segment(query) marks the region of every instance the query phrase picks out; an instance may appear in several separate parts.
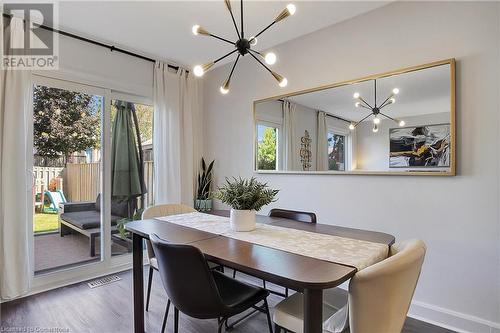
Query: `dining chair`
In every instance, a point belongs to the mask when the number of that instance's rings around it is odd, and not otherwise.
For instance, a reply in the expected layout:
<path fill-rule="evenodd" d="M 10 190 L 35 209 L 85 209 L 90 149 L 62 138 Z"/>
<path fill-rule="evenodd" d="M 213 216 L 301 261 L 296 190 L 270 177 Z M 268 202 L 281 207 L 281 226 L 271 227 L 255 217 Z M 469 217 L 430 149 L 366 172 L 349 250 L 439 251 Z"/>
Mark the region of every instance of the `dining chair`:
<path fill-rule="evenodd" d="M 278 208 L 274 208 L 270 210 L 269 215 L 270 217 L 274 217 L 288 219 L 300 222 L 309 223 L 316 223 L 317 221 L 316 214 L 311 212 L 306 212 L 290 210 L 282 209 Z M 285 297 L 289 297 L 289 292 L 288 288 L 285 288 L 285 293 L 270 291 L 270 292 L 279 296 Z M 236 278 L 237 271 L 233 269 L 233 278 Z M 262 279 L 263 287 L 266 288 L 266 281 Z"/>
<path fill-rule="evenodd" d="M 348 293 L 339 288 L 335 288 L 324 292 L 323 320 L 327 319 L 342 307 L 342 303 L 348 305 L 348 319 L 351 333 L 372 333 L 377 332 L 392 333 L 401 332 L 420 274 L 426 251 L 426 246 L 422 240 L 409 240 L 391 246 L 388 258 L 356 273 L 349 283 L 349 289 Z M 275 325 L 275 333 L 280 333 L 282 329 L 299 333 L 303 333 L 303 297 L 302 293 L 297 293 L 280 302 L 275 308 L 273 318 Z"/>
<path fill-rule="evenodd" d="M 157 235 L 153 234 L 150 238 L 157 259 L 159 271 L 164 288 L 169 298 L 163 321 L 162 332 L 164 332 L 170 303 L 174 304 L 174 332 L 178 333 L 179 319 L 179 311 L 191 317 L 199 319 L 218 319 L 218 332 L 220 333 L 229 318 L 251 308 L 256 309 L 266 314 L 268 323 L 269 332 L 273 333 L 272 323 L 267 301 L 268 291 L 262 288 L 241 282 L 215 270 L 211 270 L 202 252 L 196 247 L 189 245 L 170 244 L 160 239 Z M 256 305 L 263 301 L 261 307 Z"/>
<path fill-rule="evenodd" d="M 181 214 L 196 212 L 196 210 L 189 206 L 181 204 L 163 204 L 161 205 L 151 206 L 144 211 L 142 215 L 142 219 L 152 219 L 158 217 Z M 157 260 L 155 255 L 150 241 L 146 239 L 147 250 L 148 254 L 149 268 L 149 272 L 147 290 L 146 311 L 149 311 L 149 306 L 153 276 L 154 270 L 158 271 L 158 265 Z M 212 269 L 217 269 L 222 270 L 222 266 L 211 263 L 210 265 Z"/>

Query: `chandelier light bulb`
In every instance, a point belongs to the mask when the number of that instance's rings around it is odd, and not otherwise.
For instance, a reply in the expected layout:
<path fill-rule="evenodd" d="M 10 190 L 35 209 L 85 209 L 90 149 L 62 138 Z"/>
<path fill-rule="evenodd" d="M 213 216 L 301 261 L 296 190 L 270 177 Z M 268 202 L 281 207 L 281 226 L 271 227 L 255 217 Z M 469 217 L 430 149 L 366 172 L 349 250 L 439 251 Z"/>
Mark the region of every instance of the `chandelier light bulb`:
<path fill-rule="evenodd" d="M 356 109 L 357 108 L 360 106 L 360 102 L 356 102 L 355 105 Z"/>
<path fill-rule="evenodd" d="M 375 134 L 376 133 L 378 132 L 378 127 L 375 123 L 372 130 Z"/>
<path fill-rule="evenodd" d="M 276 62 L 277 58 L 274 52 L 268 52 L 265 56 L 265 60 L 266 64 L 270 65 L 274 65 Z"/>
<path fill-rule="evenodd" d="M 405 121 L 404 120 L 400 120 L 399 122 L 399 126 L 401 127 L 405 126 Z"/>
<path fill-rule="evenodd" d="M 392 91 L 393 94 L 395 95 L 399 94 L 399 89 L 398 88 L 394 88 Z"/>
<path fill-rule="evenodd" d="M 391 98 L 390 100 L 391 104 L 393 104 L 397 101 L 396 100 L 395 98 Z"/>
<path fill-rule="evenodd" d="M 282 77 L 284 78 L 279 82 L 279 86 L 282 87 L 286 87 L 288 82 L 286 78 Z"/>
<path fill-rule="evenodd" d="M 199 34 L 199 30 L 200 26 L 198 25 L 194 25 L 192 28 L 192 32 L 194 35 L 198 35 Z"/>
<path fill-rule="evenodd" d="M 373 123 L 377 125 L 380 124 L 380 118 L 377 116 L 375 116 L 373 120 Z"/>
<path fill-rule="evenodd" d="M 288 4 L 286 7 L 290 15 L 294 15 L 296 11 L 296 6 L 293 4 Z"/>
<path fill-rule="evenodd" d="M 360 93 L 359 92 L 355 92 L 353 95 L 353 96 L 354 99 L 358 99 L 360 97 Z"/>
<path fill-rule="evenodd" d="M 198 77 L 202 77 L 204 75 L 204 71 L 202 66 L 200 65 L 198 65 L 193 68 L 193 70 L 194 74 Z"/>
<path fill-rule="evenodd" d="M 228 78 L 220 88 L 220 92 L 225 95 L 226 94 L 230 91 L 229 90 L 230 78 Z"/>
<path fill-rule="evenodd" d="M 258 41 L 258 39 L 256 37 L 252 36 L 251 38 L 250 36 L 249 42 L 250 40 L 250 45 L 253 46 L 257 45 Z"/>
<path fill-rule="evenodd" d="M 350 131 L 351 130 L 354 130 L 355 128 L 354 124 L 351 123 L 349 126 Z"/>

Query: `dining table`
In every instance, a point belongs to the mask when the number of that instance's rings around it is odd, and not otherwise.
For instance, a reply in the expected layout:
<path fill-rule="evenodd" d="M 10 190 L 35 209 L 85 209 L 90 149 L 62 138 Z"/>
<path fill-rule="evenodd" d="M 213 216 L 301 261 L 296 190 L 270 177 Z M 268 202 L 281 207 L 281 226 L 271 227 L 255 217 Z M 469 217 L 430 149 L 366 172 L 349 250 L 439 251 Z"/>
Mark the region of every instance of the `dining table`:
<path fill-rule="evenodd" d="M 338 262 L 333 262 L 257 244 L 229 237 L 215 233 L 204 231 L 158 219 L 145 219 L 127 223 L 125 228 L 132 234 L 133 272 L 134 333 L 145 333 L 144 291 L 143 268 L 144 264 L 143 253 L 143 241 L 153 234 L 168 242 L 178 244 L 187 244 L 197 247 L 209 261 L 293 290 L 303 293 L 304 322 L 304 333 L 322 333 L 322 316 L 323 290 L 336 287 L 353 277 L 357 271 L 356 267 Z M 309 232 L 383 244 L 389 248 L 395 241 L 395 237 L 389 234 L 375 231 L 371 231 L 338 226 L 333 223 L 304 223 L 288 219 L 258 215 L 255 220 L 259 223 Z M 229 211 L 221 210 L 215 210 L 207 213 L 219 216 L 229 217 Z"/>

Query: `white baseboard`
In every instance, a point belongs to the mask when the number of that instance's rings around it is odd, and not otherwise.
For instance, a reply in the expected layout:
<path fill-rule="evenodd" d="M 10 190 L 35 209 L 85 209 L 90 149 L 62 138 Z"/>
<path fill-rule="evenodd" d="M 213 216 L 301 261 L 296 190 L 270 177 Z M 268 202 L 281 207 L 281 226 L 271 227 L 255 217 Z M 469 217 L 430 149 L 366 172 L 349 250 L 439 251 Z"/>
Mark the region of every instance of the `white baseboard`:
<path fill-rule="evenodd" d="M 454 311 L 430 304 L 418 301 L 413 301 L 407 316 L 420 320 L 461 333 L 500 333 L 500 323 L 497 323 L 474 316 Z"/>

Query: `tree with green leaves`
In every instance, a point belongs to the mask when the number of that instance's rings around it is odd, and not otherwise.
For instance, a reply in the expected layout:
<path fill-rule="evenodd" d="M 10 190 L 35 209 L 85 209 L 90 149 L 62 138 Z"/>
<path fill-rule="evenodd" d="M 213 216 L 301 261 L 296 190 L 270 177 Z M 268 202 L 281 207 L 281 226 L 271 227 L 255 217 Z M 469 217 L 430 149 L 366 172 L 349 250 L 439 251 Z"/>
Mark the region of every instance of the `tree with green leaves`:
<path fill-rule="evenodd" d="M 264 129 L 262 141 L 258 143 L 258 151 L 257 162 L 259 170 L 276 170 L 276 151 L 277 153 L 276 129 L 274 128 L 268 127 Z"/>
<path fill-rule="evenodd" d="M 47 158 L 55 158 L 64 157 L 67 164 L 68 158 L 72 153 L 88 150 L 86 149 L 99 148 L 101 128 L 100 127 L 100 118 L 102 107 L 102 98 L 82 93 L 38 85 L 34 86 L 33 99 L 34 125 L 34 145 L 37 155 Z"/>

